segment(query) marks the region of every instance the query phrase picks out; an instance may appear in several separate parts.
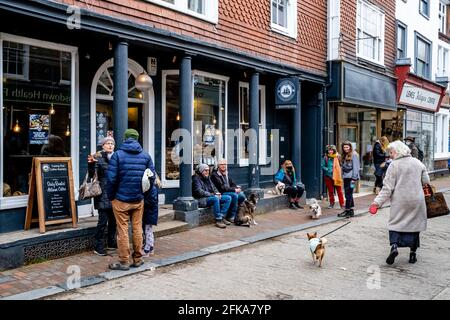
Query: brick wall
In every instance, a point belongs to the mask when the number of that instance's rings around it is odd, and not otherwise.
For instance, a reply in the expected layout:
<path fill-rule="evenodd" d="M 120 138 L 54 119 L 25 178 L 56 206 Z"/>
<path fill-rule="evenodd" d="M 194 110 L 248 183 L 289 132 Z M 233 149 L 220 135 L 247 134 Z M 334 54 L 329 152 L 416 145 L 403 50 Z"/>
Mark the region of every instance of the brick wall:
<path fill-rule="evenodd" d="M 357 60 L 356 55 L 356 36 L 357 38 L 356 28 L 357 0 L 341 0 L 341 31 L 344 35 L 344 39 L 341 50 L 342 59 L 349 61 L 357 62 L 360 64 L 366 65 L 376 69 L 379 68 L 372 64 L 366 63 L 361 60 Z M 396 57 L 396 30 L 395 7 L 395 0 L 371 0 L 367 2 L 372 4 L 383 10 L 385 14 L 384 56 L 385 72 L 393 76 Z M 379 67 L 380 71 L 384 71 L 384 69 Z"/>
<path fill-rule="evenodd" d="M 104 15 L 112 16 L 176 33 L 182 35 L 192 37 L 198 40 L 225 47 L 263 58 L 294 66 L 322 75 L 326 74 L 326 41 L 327 33 L 326 24 L 327 0 L 306 0 L 298 1 L 298 36 L 296 40 L 271 31 L 270 24 L 270 0 L 219 0 L 219 23 L 215 25 L 142 0 L 52 0 L 70 5 L 76 5 L 82 8 L 91 10 Z"/>

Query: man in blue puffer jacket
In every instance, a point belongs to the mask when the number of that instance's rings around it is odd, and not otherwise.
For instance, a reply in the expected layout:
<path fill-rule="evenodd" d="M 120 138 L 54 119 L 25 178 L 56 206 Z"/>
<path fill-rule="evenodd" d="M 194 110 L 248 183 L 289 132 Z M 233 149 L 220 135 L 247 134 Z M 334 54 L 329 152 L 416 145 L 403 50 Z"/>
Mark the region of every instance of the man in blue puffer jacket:
<path fill-rule="evenodd" d="M 142 220 L 144 205 L 144 196 L 142 188 L 142 178 L 146 169 L 149 168 L 153 173 L 153 179 L 150 184 L 154 184 L 155 171 L 153 163 L 149 154 L 144 152 L 138 141 L 139 135 L 137 131 L 133 129 L 126 129 L 124 137 L 125 139 L 123 143 L 110 159 L 108 170 L 107 195 L 111 201 L 117 225 L 117 241 L 119 257 L 119 263 L 111 263 L 108 268 L 115 270 L 128 270 L 130 251 L 129 245 L 128 226 L 130 218 L 132 223 L 133 261 L 132 267 L 138 267 L 143 264 L 142 253 L 143 238 L 142 237 Z"/>

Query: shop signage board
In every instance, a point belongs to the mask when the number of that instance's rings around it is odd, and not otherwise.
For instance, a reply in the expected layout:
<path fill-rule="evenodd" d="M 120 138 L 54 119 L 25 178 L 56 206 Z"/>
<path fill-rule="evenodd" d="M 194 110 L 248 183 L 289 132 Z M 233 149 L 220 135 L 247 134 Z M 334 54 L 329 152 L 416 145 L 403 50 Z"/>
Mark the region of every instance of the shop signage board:
<path fill-rule="evenodd" d="M 436 112 L 438 109 L 440 98 L 440 94 L 413 85 L 409 83 L 405 82 L 399 100 L 400 103 L 428 110 L 429 111 Z"/>
<path fill-rule="evenodd" d="M 275 101 L 276 109 L 296 109 L 298 102 L 298 95 L 299 87 L 297 78 L 283 78 L 278 80 L 276 86 Z"/>
<path fill-rule="evenodd" d="M 77 228 L 77 222 L 73 180 L 71 158 L 69 157 L 35 157 L 33 160 L 32 169 L 29 187 L 29 193 L 28 204 L 26 213 L 25 230 L 30 229 L 32 222 L 39 222 L 39 228 L 41 233 L 45 233 L 46 226 L 49 225 L 72 222 L 72 227 Z M 32 209 L 37 205 L 37 217 L 32 214 L 36 211 Z"/>

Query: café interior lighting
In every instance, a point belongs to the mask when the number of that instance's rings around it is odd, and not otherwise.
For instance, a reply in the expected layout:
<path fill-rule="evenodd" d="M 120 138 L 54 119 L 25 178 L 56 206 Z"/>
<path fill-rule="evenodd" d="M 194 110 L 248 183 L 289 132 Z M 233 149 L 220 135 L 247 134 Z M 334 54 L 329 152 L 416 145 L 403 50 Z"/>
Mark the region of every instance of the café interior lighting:
<path fill-rule="evenodd" d="M 179 121 L 180 121 L 180 115 L 181 114 L 177 113 L 176 120 Z"/>
<path fill-rule="evenodd" d="M 153 82 L 150 76 L 144 71 L 136 77 L 135 82 L 135 86 L 139 91 L 144 92 L 148 90 L 153 86 Z"/>
<path fill-rule="evenodd" d="M 66 137 L 70 136 L 71 132 L 70 131 L 69 125 L 67 125 L 67 130 L 66 128 L 65 136 L 68 136 Z"/>
<path fill-rule="evenodd" d="M 14 127 L 13 126 L 13 130 L 15 133 L 19 133 L 21 131 L 21 127 L 20 127 L 18 119 L 17 121 L 16 119 L 16 123 Z"/>
<path fill-rule="evenodd" d="M 50 115 L 54 115 L 55 114 L 55 110 L 53 106 L 53 103 L 52 103 L 49 110 Z"/>

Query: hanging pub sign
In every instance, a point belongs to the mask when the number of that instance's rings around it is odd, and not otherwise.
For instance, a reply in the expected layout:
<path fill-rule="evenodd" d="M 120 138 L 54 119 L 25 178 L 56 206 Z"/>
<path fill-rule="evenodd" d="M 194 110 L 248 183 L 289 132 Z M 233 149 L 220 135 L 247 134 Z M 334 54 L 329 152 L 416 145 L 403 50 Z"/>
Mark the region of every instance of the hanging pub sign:
<path fill-rule="evenodd" d="M 25 230 L 30 229 L 32 222 L 39 222 L 39 228 L 41 233 L 45 233 L 46 226 L 50 225 L 70 222 L 75 229 L 77 226 L 76 208 L 74 194 L 74 185 L 72 173 L 71 157 L 35 157 L 33 160 L 29 188 L 29 195 L 25 223 Z"/>
<path fill-rule="evenodd" d="M 276 86 L 275 101 L 276 109 L 296 109 L 298 104 L 298 96 L 299 84 L 297 78 L 282 78 L 277 81 Z"/>

